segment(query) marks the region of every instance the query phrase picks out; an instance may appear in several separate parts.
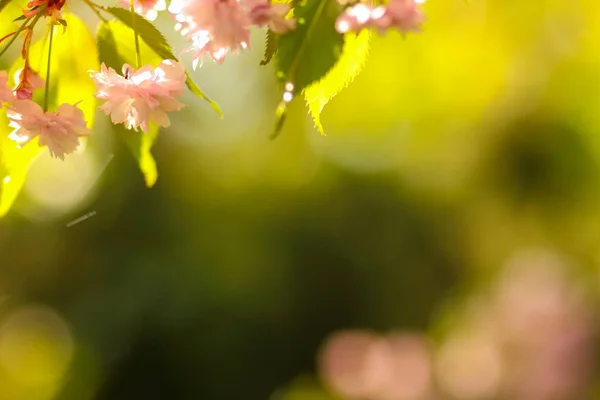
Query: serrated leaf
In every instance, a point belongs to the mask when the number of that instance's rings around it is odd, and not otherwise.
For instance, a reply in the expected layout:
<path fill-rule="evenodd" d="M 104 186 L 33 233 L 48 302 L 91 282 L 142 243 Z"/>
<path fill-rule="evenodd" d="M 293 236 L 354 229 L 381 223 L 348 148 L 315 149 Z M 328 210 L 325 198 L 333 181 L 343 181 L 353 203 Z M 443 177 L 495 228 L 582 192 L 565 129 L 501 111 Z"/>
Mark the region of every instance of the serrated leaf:
<path fill-rule="evenodd" d="M 132 30 L 137 31 L 138 35 L 146 44 L 152 50 L 163 59 L 169 59 L 178 60 L 163 34 L 150 22 L 138 14 L 126 9 L 117 7 L 107 7 L 106 11 Z M 190 76 L 186 73 L 187 78 L 186 83 L 191 92 L 200 98 L 208 102 L 211 107 L 221 117 L 222 113 L 216 102 L 207 97 L 193 81 Z M 132 35 L 133 31 L 128 34 Z"/>
<path fill-rule="evenodd" d="M 131 29 L 137 31 L 140 37 L 156 54 L 164 59 L 176 59 L 166 39 L 158 29 L 150 22 L 136 13 L 133 13 L 129 10 L 118 7 L 109 7 L 105 10 L 122 23 Z M 133 39 L 133 32 L 128 33 Z"/>
<path fill-rule="evenodd" d="M 124 24 L 118 21 L 110 21 L 101 23 L 97 32 L 97 41 L 99 60 L 119 72 L 124 63 L 134 65 L 136 56 L 132 30 Z M 124 141 L 135 159 L 144 177 L 147 187 L 152 187 L 156 182 L 158 175 L 156 163 L 151 153 L 152 147 L 159 133 L 159 126 L 151 123 L 149 133 L 128 130 L 120 123 L 119 125 L 112 125 L 113 132 Z M 153 65 L 158 65 L 163 59 L 143 41 L 139 46 L 143 62 Z M 126 37 L 131 35 L 131 41 L 121 39 L 117 42 L 115 38 Z"/>
<path fill-rule="evenodd" d="M 203 99 L 208 102 L 211 107 L 222 119 L 223 116 L 222 111 L 217 103 L 211 99 L 205 96 L 204 94 L 194 81 L 192 80 L 190 76 L 186 74 L 187 78 L 186 79 L 186 84 L 188 88 L 192 93 L 198 97 Z"/>
<path fill-rule="evenodd" d="M 53 111 L 61 104 L 66 103 L 73 104 L 80 102 L 78 106 L 84 114 L 88 127 L 92 128 L 96 109 L 95 88 L 93 82 L 89 79 L 88 70 L 96 67 L 96 55 L 93 37 L 84 23 L 74 15 L 68 13 L 65 17 L 70 27 L 64 35 L 60 30 L 60 26 L 55 28 L 52 53 L 50 83 L 49 110 Z M 10 132 L 5 110 L 1 111 L 0 123 L 0 216 L 5 215 L 10 209 L 22 187 L 30 165 L 41 152 L 47 150 L 37 145 L 37 139 L 18 149 L 16 143 L 7 138 Z M 43 38 L 31 45 L 29 56 L 31 67 L 35 69 L 41 76 L 45 78 L 49 42 Z M 13 76 L 16 71 L 23 67 L 23 59 L 18 59 L 10 69 L 9 75 Z M 43 105 L 44 91 L 39 90 L 35 93 L 34 100 Z M 84 53 L 88 57 L 80 57 Z"/>
<path fill-rule="evenodd" d="M 307 86 L 323 77 L 334 65 L 341 53 L 344 37 L 335 30 L 335 22 L 340 13 L 340 6 L 336 0 L 307 0 L 305 4 L 295 8 L 295 17 L 297 21 L 296 29 L 279 37 L 276 56 L 278 76 L 283 83 L 292 83 L 294 87 L 294 93 L 298 93 Z"/>
<path fill-rule="evenodd" d="M 135 66 L 136 60 L 136 53 L 133 32 L 127 25 L 119 21 L 109 21 L 101 23 L 98 29 L 96 42 L 98 50 L 99 61 L 114 69 L 120 73 L 123 65 L 126 63 Z M 140 41 L 140 51 L 143 64 L 149 64 L 157 67 L 164 58 L 157 54 L 145 41 Z"/>
<path fill-rule="evenodd" d="M 311 85 L 304 90 L 304 96 L 308 107 L 314 121 L 315 126 L 323 136 L 324 132 L 320 119 L 320 115 L 325 105 L 342 90 L 348 86 L 361 71 L 367 58 L 370 46 L 371 35 L 371 31 L 367 30 L 363 30 L 360 34 L 352 33 L 345 34 L 344 39 L 344 45 L 342 54 L 335 66 L 319 81 Z"/>
<path fill-rule="evenodd" d="M 260 64 L 261 65 L 267 65 L 271 60 L 275 54 L 277 49 L 277 35 L 272 31 L 268 28 L 266 35 L 265 44 L 264 57 Z"/>

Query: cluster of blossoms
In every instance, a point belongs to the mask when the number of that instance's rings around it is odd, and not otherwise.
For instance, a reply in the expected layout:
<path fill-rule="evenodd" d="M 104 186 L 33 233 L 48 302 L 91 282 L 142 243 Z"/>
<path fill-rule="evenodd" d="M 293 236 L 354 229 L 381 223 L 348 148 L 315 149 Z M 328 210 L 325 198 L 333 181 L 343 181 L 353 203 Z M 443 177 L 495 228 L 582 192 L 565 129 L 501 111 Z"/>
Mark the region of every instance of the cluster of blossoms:
<path fill-rule="evenodd" d="M 62 19 L 61 10 L 67 0 L 30 0 L 19 19 L 25 21 L 19 29 L 0 39 L 0 43 L 10 38 L 9 43 L 0 50 L 1 56 L 20 34 L 25 35 L 21 52 L 25 65 L 15 76 L 15 86 L 10 86 L 7 71 L 0 71 L 0 108 L 7 104 L 7 115 L 14 130 L 9 137 L 20 146 L 38 138 L 38 145 L 48 147 L 51 155 L 62 159 L 78 147 L 80 137 L 91 135 L 82 112 L 76 105 L 66 104 L 57 105 L 57 111 L 48 111 L 48 84 L 29 65 L 29 50 L 36 22 L 45 16 L 50 26 L 61 24 L 67 29 L 67 22 Z M 270 0 L 171 0 L 167 6 L 166 0 L 118 0 L 122 5 L 150 20 L 155 19 L 159 11 L 168 10 L 175 22 L 175 28 L 192 44 L 182 52 L 192 54 L 194 69 L 208 56 L 218 63 L 222 62 L 227 52 L 236 53 L 248 47 L 250 39 L 250 27 L 268 27 L 274 34 L 285 34 L 297 28 L 290 4 L 274 3 Z M 116 124 L 122 124 L 128 129 L 149 133 L 151 123 L 166 128 L 171 124 L 167 113 L 179 110 L 185 106 L 176 99 L 183 95 L 187 78 L 185 69 L 179 61 L 166 59 L 158 67 L 138 65 L 137 70 L 126 64 L 122 67 L 122 75 L 102 63 L 99 71 L 88 71 L 97 88 L 95 97 L 103 102 L 99 108 Z M 423 0 L 391 0 L 388 4 L 372 7 L 362 3 L 349 6 L 347 0 L 337 0 L 347 7 L 337 20 L 336 29 L 341 33 L 369 28 L 377 29 L 381 32 L 393 26 L 403 32 L 419 30 L 423 17 L 418 6 Z M 43 108 L 33 101 L 34 91 L 46 87 Z M 107 8 L 85 0 L 95 12 L 111 12 Z M 140 57 L 136 33 L 136 47 L 139 65 Z M 45 75 L 50 76 L 50 63 Z"/>
<path fill-rule="evenodd" d="M 319 358 L 319 372 L 324 383 L 343 399 L 397 400 L 438 399 L 472 400 L 489 399 L 532 400 L 560 400 L 585 398 L 595 371 L 597 323 L 584 287 L 570 277 L 571 266 L 557 255 L 550 252 L 534 250 L 517 254 L 507 265 L 496 285 L 467 302 L 464 309 L 453 310 L 453 324 L 448 324 L 443 340 L 432 342 L 424 334 L 404 332 L 382 335 L 362 330 L 344 331 L 333 334 L 324 345 Z"/>
<path fill-rule="evenodd" d="M 185 52 L 192 52 L 194 68 L 203 61 L 204 56 L 207 55 L 217 62 L 222 62 L 228 50 L 235 54 L 240 50 L 248 47 L 250 36 L 249 28 L 253 25 L 260 27 L 268 26 L 272 31 L 278 34 L 283 34 L 295 28 L 295 19 L 285 19 L 291 8 L 288 4 L 273 4 L 268 0 L 173 0 L 167 8 L 177 22 L 176 29 L 193 44 Z"/>
<path fill-rule="evenodd" d="M 370 28 L 377 29 L 381 34 L 393 27 L 403 33 L 415 31 L 420 31 L 421 25 L 424 20 L 424 16 L 419 7 L 424 0 L 391 0 L 388 4 L 384 5 L 373 6 L 360 2 L 347 8 L 338 18 L 336 22 L 336 28 L 339 33 L 356 32 L 366 28 Z"/>
<path fill-rule="evenodd" d="M 32 100 L 34 90 L 44 86 L 44 81 L 32 70 L 25 68 L 17 74 L 17 85 L 15 89 L 11 89 L 8 84 L 8 75 L 6 71 L 0 71 L 0 108 L 3 103 L 7 103 L 7 113 L 10 127 L 14 128 L 13 132 L 9 135 L 9 139 L 13 140 L 20 145 L 25 145 L 37 137 L 39 145 L 48 147 L 52 156 L 63 159 L 65 155 L 74 152 L 79 144 L 79 137 L 91 135 L 91 131 L 87 128 L 82 112 L 76 105 L 64 104 L 60 105 L 56 112 L 46 112 L 37 103 Z"/>
<path fill-rule="evenodd" d="M 22 30 L 25 35 L 21 55 L 24 61 L 24 67 L 16 73 L 14 87 L 9 84 L 9 77 L 7 71 L 0 71 L 0 109 L 6 104 L 9 126 L 15 130 L 8 137 L 22 147 L 37 137 L 39 145 L 48 147 L 50 155 L 64 160 L 65 155 L 73 152 L 79 147 L 79 138 L 91 135 L 86 123 L 83 112 L 76 105 L 60 104 L 55 112 L 46 111 L 48 95 L 43 108 L 32 100 L 35 91 L 44 87 L 48 91 L 47 83 L 29 65 L 29 49 L 34 25 L 41 16 L 48 16 L 51 26 L 63 21 L 60 11 L 65 2 L 64 0 L 32 0 L 24 12 L 26 22 L 20 30 L 7 36 L 1 40 L 18 35 Z M 179 111 L 184 105 L 174 98 L 184 95 L 186 76 L 185 69 L 181 63 L 173 60 L 164 60 L 158 67 L 144 66 L 136 70 L 127 64 L 123 66 L 123 76 L 119 75 L 112 69 L 102 64 L 100 72 L 90 71 L 91 79 L 95 82 L 97 89 L 96 98 L 106 101 L 99 107 L 116 124 L 124 124 L 126 128 L 148 132 L 151 123 L 167 128 L 171 124 L 166 112 Z M 153 7 L 158 4 L 154 0 Z"/>

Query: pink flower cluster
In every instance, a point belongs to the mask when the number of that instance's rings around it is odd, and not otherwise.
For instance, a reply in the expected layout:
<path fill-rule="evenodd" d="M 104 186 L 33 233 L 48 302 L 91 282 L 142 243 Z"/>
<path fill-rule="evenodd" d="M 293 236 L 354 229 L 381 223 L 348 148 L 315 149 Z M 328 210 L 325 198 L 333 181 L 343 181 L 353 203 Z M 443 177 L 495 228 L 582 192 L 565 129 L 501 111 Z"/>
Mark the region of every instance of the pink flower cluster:
<path fill-rule="evenodd" d="M 57 112 L 45 112 L 38 104 L 31 100 L 34 90 L 44 86 L 44 80 L 32 70 L 26 67 L 17 74 L 17 86 L 13 91 L 8 85 L 8 75 L 6 71 L 0 71 L 0 106 L 4 103 L 11 103 L 7 108 L 7 115 L 10 121 L 9 126 L 15 130 L 9 135 L 9 139 L 13 140 L 19 145 L 24 145 L 37 137 L 39 146 L 47 146 L 52 157 L 64 159 L 65 155 L 74 152 L 79 145 L 79 137 L 91 135 L 84 119 L 83 113 L 75 105 L 63 104 L 59 106 Z"/>
<path fill-rule="evenodd" d="M 31 100 L 14 100 L 12 106 L 7 109 L 11 127 L 15 128 L 9 138 L 20 144 L 26 144 L 37 136 L 39 146 L 47 146 L 52 156 L 64 160 L 64 156 L 75 151 L 79 145 L 79 137 L 91 135 L 91 131 L 87 128 L 82 111 L 74 105 L 64 104 L 59 106 L 57 112 L 44 112 L 40 106 Z"/>
<path fill-rule="evenodd" d="M 184 66 L 179 62 L 171 60 L 164 60 L 156 69 L 151 66 L 145 66 L 136 71 L 127 64 L 123 66 L 123 76 L 119 75 L 115 70 L 102 63 L 100 72 L 90 71 L 98 91 L 95 97 L 106 102 L 99 107 L 106 115 L 110 115 L 113 124 L 124 124 L 126 128 L 148 132 L 150 122 L 166 128 L 171 124 L 166 112 L 179 110 L 185 106 L 174 98 L 184 95 L 186 76 Z"/>
<path fill-rule="evenodd" d="M 391 28 L 395 28 L 404 34 L 408 32 L 420 31 L 424 16 L 419 7 L 423 0 L 392 0 L 386 5 L 381 5 L 374 7 L 361 3 L 348 7 L 338 18 L 336 22 L 336 28 L 339 33 L 345 33 L 350 31 L 357 32 L 365 28 L 377 28 L 381 34 Z"/>
<path fill-rule="evenodd" d="M 585 287 L 571 276 L 573 267 L 558 255 L 544 250 L 529 250 L 518 254 L 509 262 L 496 283 L 461 304 L 460 308 L 450 308 L 452 317 L 444 320 L 445 334 L 433 342 L 425 335 L 412 332 L 398 332 L 386 335 L 360 330 L 344 331 L 333 334 L 325 343 L 319 357 L 319 371 L 323 382 L 342 399 L 396 400 L 451 399 L 471 400 L 484 399 L 543 400 L 585 399 L 597 370 L 597 321 Z"/>
<path fill-rule="evenodd" d="M 285 18 L 290 10 L 289 4 L 273 4 L 268 0 L 173 0 L 168 9 L 177 22 L 176 29 L 193 43 L 185 52 L 192 52 L 195 69 L 203 60 L 206 54 L 218 63 L 222 62 L 228 50 L 234 54 L 248 47 L 250 38 L 249 28 L 253 25 L 261 27 L 268 26 L 274 33 L 283 34 L 295 28 L 295 20 Z"/>

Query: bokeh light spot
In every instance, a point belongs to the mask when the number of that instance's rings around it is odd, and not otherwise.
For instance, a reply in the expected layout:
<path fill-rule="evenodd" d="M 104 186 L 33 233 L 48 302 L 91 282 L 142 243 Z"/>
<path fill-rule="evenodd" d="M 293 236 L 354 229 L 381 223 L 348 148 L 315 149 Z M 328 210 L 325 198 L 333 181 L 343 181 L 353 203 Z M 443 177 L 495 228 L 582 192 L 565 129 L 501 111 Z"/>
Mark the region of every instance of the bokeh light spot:
<path fill-rule="evenodd" d="M 24 386 L 55 386 L 63 377 L 72 359 L 73 353 L 73 338 L 65 321 L 53 310 L 44 306 L 33 305 L 20 308 L 16 310 L 6 318 L 0 327 L 0 366 L 14 379 Z"/>

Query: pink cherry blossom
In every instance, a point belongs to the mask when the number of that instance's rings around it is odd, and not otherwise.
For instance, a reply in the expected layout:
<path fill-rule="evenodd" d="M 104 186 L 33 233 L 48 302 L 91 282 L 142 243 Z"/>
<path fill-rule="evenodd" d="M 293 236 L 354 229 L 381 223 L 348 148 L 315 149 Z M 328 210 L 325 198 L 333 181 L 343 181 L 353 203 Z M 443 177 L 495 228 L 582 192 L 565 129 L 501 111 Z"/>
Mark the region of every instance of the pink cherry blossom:
<path fill-rule="evenodd" d="M 193 53 L 194 68 L 203 61 L 204 55 L 209 55 L 216 62 L 222 62 L 228 49 L 234 54 L 240 50 L 247 48 L 250 38 L 249 26 L 250 18 L 240 5 L 237 0 L 173 0 L 168 8 L 179 24 L 178 28 L 185 37 L 192 41 L 192 46 L 184 51 Z"/>
<path fill-rule="evenodd" d="M 376 15 L 373 17 L 374 25 L 382 31 L 384 31 L 392 27 L 396 28 L 402 33 L 413 32 L 417 32 L 421 30 L 421 25 L 424 20 L 424 16 L 420 10 L 419 5 L 423 1 L 411 0 L 391 0 L 385 9 L 385 12 L 380 12 L 380 18 L 377 11 L 375 11 Z"/>
<path fill-rule="evenodd" d="M 158 11 L 162 11 L 166 10 L 166 5 L 165 0 L 134 0 L 134 11 L 139 14 L 143 16 L 147 19 L 151 21 L 155 20 L 158 14 Z M 120 4 L 126 8 L 130 8 L 130 0 L 119 0 Z"/>
<path fill-rule="evenodd" d="M 0 71 L 0 108 L 2 107 L 2 103 L 5 102 L 9 102 L 13 100 L 13 96 L 12 92 L 8 86 L 7 85 L 8 79 L 8 75 L 6 71 Z"/>
<path fill-rule="evenodd" d="M 185 106 L 174 98 L 184 95 L 186 76 L 182 63 L 171 60 L 164 60 L 156 69 L 149 65 L 143 67 L 136 71 L 127 64 L 123 66 L 123 76 L 119 75 L 115 70 L 102 64 L 100 72 L 91 71 L 91 77 L 95 81 L 98 92 L 95 97 L 106 102 L 99 107 L 106 115 L 110 115 L 113 124 L 124 124 L 126 128 L 148 132 L 150 122 L 166 128 L 171 124 L 166 112 L 179 110 Z"/>
<path fill-rule="evenodd" d="M 363 3 L 359 3 L 346 9 L 338 18 L 336 22 L 336 28 L 338 32 L 345 33 L 350 31 L 357 32 L 364 28 L 368 27 L 373 18 L 372 14 L 374 10 L 369 6 Z"/>
<path fill-rule="evenodd" d="M 295 19 L 286 19 L 285 16 L 290 12 L 290 5 L 281 3 L 273 4 L 268 0 L 246 0 L 245 4 L 249 9 L 249 16 L 252 24 L 259 26 L 259 27 L 268 26 L 270 30 L 278 34 L 283 34 L 295 29 L 296 23 Z"/>
<path fill-rule="evenodd" d="M 33 96 L 33 92 L 37 89 L 43 88 L 45 85 L 45 81 L 32 69 L 27 65 L 23 69 L 19 70 L 16 76 L 16 80 L 18 83 L 15 89 L 15 97 L 20 100 L 31 100 Z"/>
<path fill-rule="evenodd" d="M 56 157 L 64 160 L 64 156 L 75 151 L 79 145 L 79 137 L 91 135 L 91 131 L 87 128 L 82 111 L 74 105 L 66 104 L 61 104 L 56 112 L 44 112 L 38 104 L 30 100 L 14 100 L 12 106 L 8 107 L 8 117 L 10 121 L 9 125 L 15 129 L 8 137 L 22 146 L 37 137 L 39 146 L 47 146 L 52 157 Z"/>
<path fill-rule="evenodd" d="M 346 9 L 338 18 L 336 22 L 336 30 L 341 33 L 345 33 L 351 31 L 357 32 L 365 28 L 377 28 L 380 33 L 384 33 L 391 28 L 395 28 L 404 34 L 411 31 L 416 32 L 420 31 L 424 17 L 419 7 L 423 0 L 392 0 L 386 5 L 381 5 L 374 8 L 363 3 L 359 3 Z"/>

